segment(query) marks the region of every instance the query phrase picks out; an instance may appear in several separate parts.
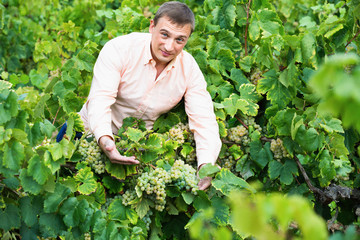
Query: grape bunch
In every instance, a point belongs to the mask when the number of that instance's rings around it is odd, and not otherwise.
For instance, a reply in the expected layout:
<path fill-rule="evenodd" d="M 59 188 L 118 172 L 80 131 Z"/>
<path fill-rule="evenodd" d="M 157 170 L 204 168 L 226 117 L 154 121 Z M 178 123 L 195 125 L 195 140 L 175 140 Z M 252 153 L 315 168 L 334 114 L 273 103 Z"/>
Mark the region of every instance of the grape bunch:
<path fill-rule="evenodd" d="M 250 81 L 255 85 L 257 85 L 259 80 L 263 78 L 262 75 L 263 74 L 261 70 L 259 69 L 255 69 L 257 70 L 253 71 L 250 77 Z"/>
<path fill-rule="evenodd" d="M 150 209 L 142 219 L 146 225 L 146 228 L 149 232 L 150 228 L 150 225 L 152 221 L 151 222 L 151 217 L 153 214 L 153 213 Z"/>
<path fill-rule="evenodd" d="M 124 206 L 127 206 L 131 204 L 131 202 L 137 198 L 137 195 L 135 190 L 130 190 L 130 189 L 126 191 L 122 196 L 122 202 Z"/>
<path fill-rule="evenodd" d="M 195 146 L 194 136 L 189 127 L 189 124 L 184 124 L 180 122 L 169 130 L 169 135 L 170 139 L 171 139 L 182 144 L 186 141 L 190 142 L 192 146 Z"/>
<path fill-rule="evenodd" d="M 96 141 L 96 139 L 94 139 L 90 142 L 83 138 L 80 142 L 78 150 L 82 157 L 82 160 L 87 162 L 90 166 L 97 174 L 101 174 L 105 172 L 105 167 L 104 156 L 101 149 L 98 145 Z"/>
<path fill-rule="evenodd" d="M 155 209 L 158 211 L 162 211 L 165 207 L 165 203 L 166 193 L 165 191 L 166 183 L 169 183 L 171 180 L 169 173 L 165 170 L 161 168 L 157 168 L 149 172 L 144 172 L 138 179 L 138 181 L 136 187 L 141 190 L 141 191 L 147 195 L 147 197 L 155 203 Z"/>
<path fill-rule="evenodd" d="M 250 153 L 250 145 L 249 147 L 250 142 L 249 131 L 258 131 L 261 133 L 263 129 L 262 130 L 261 126 L 256 123 L 254 118 L 252 117 L 248 117 L 243 120 L 243 125 L 239 125 L 235 127 L 228 129 L 228 133 L 227 138 L 231 141 L 241 145 L 246 153 Z"/>
<path fill-rule="evenodd" d="M 236 166 L 236 161 L 232 155 L 228 152 L 226 152 L 224 158 L 221 158 L 221 162 L 222 168 L 225 168 L 231 170 L 229 171 L 234 171 Z"/>
<path fill-rule="evenodd" d="M 87 232 L 87 233 L 84 234 L 84 240 L 91 240 L 91 234 Z"/>
<path fill-rule="evenodd" d="M 196 151 L 194 150 L 187 155 L 185 156 L 187 157 L 182 157 L 184 161 L 185 162 L 193 167 L 196 167 L 197 164 L 196 159 Z"/>
<path fill-rule="evenodd" d="M 181 160 L 176 160 L 171 168 L 167 171 L 160 167 L 152 169 L 148 172 L 143 172 L 137 179 L 136 183 L 131 188 L 131 182 L 129 187 L 122 196 L 122 201 L 123 205 L 127 206 L 132 205 L 134 201 L 138 196 L 139 192 L 141 192 L 142 197 L 151 200 L 154 204 L 154 208 L 158 211 L 162 211 L 165 209 L 166 201 L 166 192 L 165 190 L 167 185 L 171 184 L 179 187 L 180 190 L 191 191 L 195 194 L 198 189 L 197 187 L 196 170 L 192 167 Z"/>
<path fill-rule="evenodd" d="M 248 145 L 249 142 L 248 131 L 243 125 L 238 125 L 238 126 L 228 129 L 228 139 L 236 143 L 243 144 L 244 146 Z"/>
<path fill-rule="evenodd" d="M 37 149 L 42 146 L 49 146 L 51 143 L 51 139 L 49 138 L 45 138 L 41 144 L 34 147 L 36 149 Z"/>
<path fill-rule="evenodd" d="M 197 188 L 196 170 L 191 166 L 187 164 L 186 164 L 181 160 L 176 160 L 170 170 L 170 174 L 171 178 L 173 184 L 179 187 L 181 191 L 182 190 L 184 189 L 187 191 L 192 191 L 192 193 L 196 194 Z"/>
<path fill-rule="evenodd" d="M 256 123 L 254 118 L 252 117 L 248 117 L 244 119 L 244 124 L 248 126 L 252 126 L 254 129 L 255 130 L 259 131 L 261 133 L 263 129 L 262 130 L 261 126 Z"/>
<path fill-rule="evenodd" d="M 270 148 L 274 155 L 274 158 L 278 160 L 279 160 L 286 157 L 290 157 L 290 156 L 286 150 L 283 145 L 283 141 L 279 138 L 275 139 L 277 140 L 273 139 L 271 140 L 271 144 Z"/>

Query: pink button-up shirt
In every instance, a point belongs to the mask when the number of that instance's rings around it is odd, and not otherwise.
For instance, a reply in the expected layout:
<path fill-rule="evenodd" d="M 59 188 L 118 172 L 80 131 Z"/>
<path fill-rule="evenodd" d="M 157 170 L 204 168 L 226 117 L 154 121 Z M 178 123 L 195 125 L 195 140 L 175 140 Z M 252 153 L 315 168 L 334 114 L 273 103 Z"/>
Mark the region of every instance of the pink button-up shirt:
<path fill-rule="evenodd" d="M 213 104 L 210 96 L 206 89 L 206 83 L 201 71 L 193 57 L 183 50 L 175 59 L 174 58 L 155 80 L 157 72 L 150 48 L 151 34 L 147 33 L 134 33 L 118 37 L 107 42 L 100 52 L 94 67 L 94 74 L 89 96 L 80 113 L 86 129 L 92 132 L 97 140 L 102 136 L 107 135 L 112 136 L 117 133 L 122 124 L 123 119 L 130 116 L 143 119 L 147 128 L 151 128 L 158 117 L 173 108 L 184 96 L 185 102 L 185 109 L 188 116 L 190 129 L 194 134 L 198 166 L 204 163 L 215 163 L 221 147 L 218 125 L 213 110 Z"/>

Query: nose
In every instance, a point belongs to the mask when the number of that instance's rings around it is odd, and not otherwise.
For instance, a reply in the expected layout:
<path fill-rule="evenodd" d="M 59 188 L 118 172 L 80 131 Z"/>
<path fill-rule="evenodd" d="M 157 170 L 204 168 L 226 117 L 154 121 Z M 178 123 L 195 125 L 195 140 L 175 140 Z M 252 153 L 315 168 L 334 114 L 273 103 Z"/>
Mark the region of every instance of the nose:
<path fill-rule="evenodd" d="M 164 45 L 165 51 L 170 52 L 173 50 L 174 46 L 174 40 L 169 38 L 170 39 L 167 39 Z"/>

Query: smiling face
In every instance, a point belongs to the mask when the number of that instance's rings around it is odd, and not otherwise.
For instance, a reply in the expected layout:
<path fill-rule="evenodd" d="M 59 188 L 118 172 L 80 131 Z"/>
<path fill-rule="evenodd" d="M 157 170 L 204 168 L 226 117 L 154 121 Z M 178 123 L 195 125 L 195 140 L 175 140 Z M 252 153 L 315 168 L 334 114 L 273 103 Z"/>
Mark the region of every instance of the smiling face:
<path fill-rule="evenodd" d="M 164 16 L 165 17 L 160 18 L 156 25 L 155 25 L 153 20 L 151 20 L 149 31 L 152 35 L 151 42 L 151 53 L 157 65 L 165 66 L 179 54 L 183 49 L 186 44 L 191 33 L 191 24 L 179 25 L 171 22 L 168 17 Z"/>

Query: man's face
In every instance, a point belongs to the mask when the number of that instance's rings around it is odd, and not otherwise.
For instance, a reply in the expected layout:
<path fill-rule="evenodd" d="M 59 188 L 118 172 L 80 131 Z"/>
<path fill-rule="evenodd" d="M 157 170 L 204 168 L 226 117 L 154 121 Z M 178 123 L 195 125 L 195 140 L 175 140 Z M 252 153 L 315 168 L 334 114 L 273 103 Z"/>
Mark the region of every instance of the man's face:
<path fill-rule="evenodd" d="M 182 26 L 172 23 L 166 16 L 159 19 L 155 27 L 154 22 L 155 21 L 151 20 L 149 31 L 152 35 L 151 44 L 151 52 L 152 56 L 156 62 L 156 64 L 165 65 L 177 56 L 182 50 L 186 44 L 191 33 L 191 25 L 187 24 Z"/>

